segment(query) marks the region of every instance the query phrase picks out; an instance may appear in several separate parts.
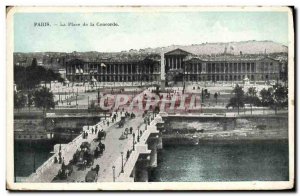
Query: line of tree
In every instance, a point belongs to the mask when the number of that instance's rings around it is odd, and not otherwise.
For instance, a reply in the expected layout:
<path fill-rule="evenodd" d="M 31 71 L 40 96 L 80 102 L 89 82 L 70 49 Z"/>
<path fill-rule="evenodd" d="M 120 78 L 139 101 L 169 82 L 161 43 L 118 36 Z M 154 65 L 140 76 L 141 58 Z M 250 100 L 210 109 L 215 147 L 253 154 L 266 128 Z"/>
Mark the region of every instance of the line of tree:
<path fill-rule="evenodd" d="M 61 77 L 59 73 L 55 73 L 50 69 L 46 69 L 46 68 L 42 66 L 38 66 L 36 58 L 33 58 L 31 66 L 26 67 L 22 66 L 14 66 L 14 81 L 17 86 L 18 90 L 28 89 L 32 89 L 34 88 L 43 81 L 48 82 L 48 83 L 54 80 L 58 80 L 59 82 L 63 82 L 63 78 Z"/>
<path fill-rule="evenodd" d="M 26 93 L 23 91 L 14 91 L 14 108 L 18 109 L 18 111 L 22 108 L 26 107 L 26 104 L 30 111 L 30 109 L 33 105 L 38 108 L 40 108 L 43 110 L 43 114 L 45 114 L 46 110 L 48 110 L 54 108 L 55 108 L 54 96 L 50 89 L 45 87 L 40 87 L 42 88 L 36 89 L 35 90 L 27 93 Z"/>
<path fill-rule="evenodd" d="M 273 108 L 276 114 L 278 109 L 280 109 L 284 108 L 288 106 L 288 88 L 278 83 L 273 86 L 268 88 L 268 89 L 263 88 L 259 93 L 259 97 L 257 94 L 258 93 L 255 88 L 256 87 L 250 87 L 246 93 L 244 91 L 242 87 L 238 85 L 232 90 L 233 97 L 230 98 L 229 102 L 226 107 L 230 107 L 237 108 L 239 114 L 240 108 L 246 107 L 245 106 L 245 104 L 249 104 L 251 108 L 251 115 L 252 113 L 252 107 L 255 106 L 260 106 Z"/>

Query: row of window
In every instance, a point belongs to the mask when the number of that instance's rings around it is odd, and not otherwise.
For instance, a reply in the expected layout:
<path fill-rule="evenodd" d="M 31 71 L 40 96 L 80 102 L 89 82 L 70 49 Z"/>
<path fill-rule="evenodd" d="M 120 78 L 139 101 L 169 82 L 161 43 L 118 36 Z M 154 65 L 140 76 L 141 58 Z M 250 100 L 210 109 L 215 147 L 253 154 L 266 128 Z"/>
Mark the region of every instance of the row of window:
<path fill-rule="evenodd" d="M 16 137 L 16 138 L 21 139 L 44 139 L 47 137 L 42 135 L 41 136 L 37 135 L 19 135 L 17 136 Z"/>
<path fill-rule="evenodd" d="M 192 75 L 185 75 L 184 78 L 187 81 L 234 81 L 241 80 L 245 79 L 246 75 L 211 75 L 203 76 L 194 74 Z M 273 79 L 273 80 L 277 79 L 278 75 L 274 74 L 268 74 L 264 75 L 260 75 L 256 76 L 256 80 L 264 80 Z M 255 76 L 253 75 L 247 75 L 248 79 L 253 81 L 255 78 Z"/>
<path fill-rule="evenodd" d="M 129 76 L 95 76 L 95 79 L 100 82 L 112 82 L 114 81 L 119 82 L 136 81 L 140 81 L 142 78 L 142 81 L 152 81 L 156 80 L 157 77 L 154 75 L 149 74 L 145 75 Z M 91 77 L 87 76 L 86 77 L 76 76 L 68 76 L 68 80 L 73 81 L 75 81 L 82 82 L 86 80 L 91 80 Z"/>
<path fill-rule="evenodd" d="M 186 68 L 185 66 L 185 71 L 188 72 L 205 72 L 206 68 L 208 73 L 229 73 L 236 72 L 234 73 L 251 72 L 257 72 L 255 71 L 262 72 L 273 72 L 280 67 L 272 66 L 274 65 L 271 61 L 270 63 L 266 62 L 262 62 L 257 66 L 254 65 L 256 64 L 252 62 L 250 63 L 206 63 L 208 64 L 197 63 L 187 64 Z"/>
<path fill-rule="evenodd" d="M 68 66 L 67 67 L 67 73 L 82 73 L 80 72 L 87 73 L 93 72 L 98 73 L 117 73 L 115 74 L 122 73 L 130 73 L 145 72 L 147 73 L 158 72 L 158 65 L 149 65 L 145 66 L 145 65 L 142 66 L 134 64 L 134 65 L 129 64 L 127 65 L 109 65 L 102 64 L 102 66 L 97 64 L 97 65 L 88 66 L 88 65 Z"/>

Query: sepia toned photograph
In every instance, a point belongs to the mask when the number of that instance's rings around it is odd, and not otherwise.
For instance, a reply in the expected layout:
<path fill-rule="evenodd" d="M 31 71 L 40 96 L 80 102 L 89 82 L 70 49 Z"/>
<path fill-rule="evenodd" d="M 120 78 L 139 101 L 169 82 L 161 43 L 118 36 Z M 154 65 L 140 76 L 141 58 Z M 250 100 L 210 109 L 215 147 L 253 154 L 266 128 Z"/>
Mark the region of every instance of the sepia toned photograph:
<path fill-rule="evenodd" d="M 174 7 L 129 6 L 109 7 L 7 7 L 7 153 L 7 190 L 145 190 L 285 190 L 294 188 L 294 27 L 292 7 Z"/>

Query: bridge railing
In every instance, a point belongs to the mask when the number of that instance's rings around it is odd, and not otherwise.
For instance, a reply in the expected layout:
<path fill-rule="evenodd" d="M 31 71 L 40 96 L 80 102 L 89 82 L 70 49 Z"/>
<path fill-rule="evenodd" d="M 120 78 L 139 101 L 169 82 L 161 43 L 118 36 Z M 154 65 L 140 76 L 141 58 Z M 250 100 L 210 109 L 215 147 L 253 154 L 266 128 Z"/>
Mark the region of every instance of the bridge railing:
<path fill-rule="evenodd" d="M 119 173 L 119 175 L 117 179 L 117 181 L 133 181 L 134 179 L 130 177 L 132 171 L 140 154 L 150 154 L 151 152 L 152 151 L 148 149 L 148 145 L 146 142 L 148 139 L 151 133 L 158 133 L 160 132 L 156 129 L 156 125 L 158 122 L 162 122 L 162 119 L 159 115 L 155 117 L 154 118 L 147 127 L 147 129 L 143 131 L 139 141 L 136 145 L 135 143 L 135 150 L 131 152 L 131 153 L 127 161 L 125 162 L 124 167 L 124 173 Z M 132 142 L 132 141 L 133 140 L 129 141 Z"/>

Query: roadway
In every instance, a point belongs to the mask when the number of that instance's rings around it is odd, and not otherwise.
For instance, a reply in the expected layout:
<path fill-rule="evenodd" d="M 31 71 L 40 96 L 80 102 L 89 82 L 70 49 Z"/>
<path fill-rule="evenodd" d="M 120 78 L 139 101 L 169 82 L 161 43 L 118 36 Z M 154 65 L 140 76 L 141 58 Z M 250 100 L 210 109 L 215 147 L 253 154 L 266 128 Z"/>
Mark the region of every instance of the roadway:
<path fill-rule="evenodd" d="M 144 129 L 143 119 L 141 115 L 138 115 L 136 118 L 128 120 L 125 124 L 123 128 L 118 128 L 116 124 L 104 129 L 106 133 L 106 138 L 101 142 L 105 144 L 105 150 L 102 156 L 94 160 L 93 168 L 98 164 L 100 167 L 98 178 L 99 182 L 113 182 L 113 173 L 112 166 L 116 167 L 115 171 L 117 176 L 120 173 L 121 169 L 122 160 L 121 156 L 121 152 L 123 152 L 124 164 L 126 159 L 126 154 L 128 150 L 131 151 L 133 147 L 133 139 L 132 134 L 128 135 L 127 139 L 120 140 L 120 137 L 126 128 L 132 127 L 137 138 L 137 131 L 139 126 L 142 126 L 139 128 Z M 67 181 L 72 182 L 85 182 L 85 177 L 87 173 L 91 168 L 87 168 L 84 170 L 77 170 L 76 165 L 72 174 L 68 177 Z M 90 142 L 92 153 L 97 146 L 99 142 L 92 141 L 97 137 L 97 134 L 92 134 L 90 128 L 89 135 L 87 141 Z"/>

